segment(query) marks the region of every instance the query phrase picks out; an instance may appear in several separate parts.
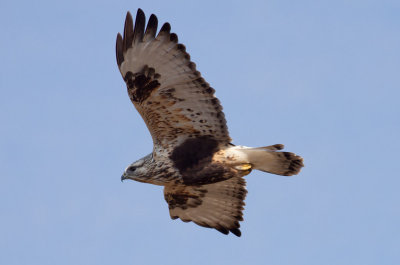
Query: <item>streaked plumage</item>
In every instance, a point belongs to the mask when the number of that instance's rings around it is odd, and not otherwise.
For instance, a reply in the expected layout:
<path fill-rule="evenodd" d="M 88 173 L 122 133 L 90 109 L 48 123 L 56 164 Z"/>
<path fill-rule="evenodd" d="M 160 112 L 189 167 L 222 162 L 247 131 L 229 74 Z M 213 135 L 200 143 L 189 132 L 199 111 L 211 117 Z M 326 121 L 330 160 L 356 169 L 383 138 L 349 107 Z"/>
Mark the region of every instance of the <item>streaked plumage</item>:
<path fill-rule="evenodd" d="M 123 37 L 119 33 L 117 37 L 116 50 L 117 63 L 122 76 L 126 83 L 130 99 L 144 120 L 151 134 L 154 143 L 153 152 L 145 157 L 133 163 L 125 170 L 122 179 L 131 179 L 142 182 L 165 186 L 163 195 L 169 206 L 171 218 L 179 218 L 185 222 L 192 221 L 199 225 L 216 229 L 225 234 L 231 232 L 238 236 L 241 235 L 239 221 L 243 220 L 242 214 L 246 192 L 244 176 L 250 173 L 252 169 L 257 169 L 275 174 L 286 175 L 293 175 L 298 173 L 303 165 L 302 158 L 292 153 L 275 151 L 282 150 L 283 145 L 254 148 L 232 145 L 221 104 L 214 94 L 214 90 L 201 76 L 186 50 L 184 45 L 178 43 L 178 36 L 174 33 L 170 33 L 171 26 L 166 22 L 157 35 L 158 20 L 155 15 L 151 15 L 147 24 L 143 11 L 139 8 L 134 27 L 131 13 L 127 13 Z"/>

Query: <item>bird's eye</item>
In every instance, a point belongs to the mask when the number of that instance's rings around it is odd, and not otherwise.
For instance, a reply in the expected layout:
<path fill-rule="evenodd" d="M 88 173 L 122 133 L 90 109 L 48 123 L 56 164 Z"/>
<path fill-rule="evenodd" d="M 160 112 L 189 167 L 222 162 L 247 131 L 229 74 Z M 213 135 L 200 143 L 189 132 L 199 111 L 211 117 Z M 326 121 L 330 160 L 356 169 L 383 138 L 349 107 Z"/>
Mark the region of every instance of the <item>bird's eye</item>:
<path fill-rule="evenodd" d="M 136 167 L 134 166 L 130 166 L 129 168 L 128 166 L 128 171 L 135 171 Z"/>

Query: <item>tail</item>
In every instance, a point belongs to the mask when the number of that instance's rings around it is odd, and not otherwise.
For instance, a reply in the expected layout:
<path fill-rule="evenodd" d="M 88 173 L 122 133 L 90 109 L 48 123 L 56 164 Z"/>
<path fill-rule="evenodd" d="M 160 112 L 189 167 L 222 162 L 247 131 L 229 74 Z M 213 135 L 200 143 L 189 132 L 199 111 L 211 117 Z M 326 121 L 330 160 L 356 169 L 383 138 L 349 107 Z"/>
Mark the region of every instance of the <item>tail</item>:
<path fill-rule="evenodd" d="M 241 146 L 238 150 L 247 155 L 247 159 L 252 166 L 253 169 L 257 169 L 266 172 L 279 175 L 289 176 L 298 174 L 303 166 L 303 158 L 293 153 L 287 152 L 277 152 L 278 150 L 282 150 L 285 146 L 281 144 L 278 144 L 270 146 L 255 148 Z"/>

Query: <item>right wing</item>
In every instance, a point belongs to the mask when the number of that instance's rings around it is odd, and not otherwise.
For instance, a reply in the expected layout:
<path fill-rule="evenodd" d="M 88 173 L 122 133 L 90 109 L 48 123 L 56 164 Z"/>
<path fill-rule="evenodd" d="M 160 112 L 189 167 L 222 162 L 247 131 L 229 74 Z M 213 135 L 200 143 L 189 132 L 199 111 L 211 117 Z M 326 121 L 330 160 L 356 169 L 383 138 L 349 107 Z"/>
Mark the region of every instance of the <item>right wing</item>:
<path fill-rule="evenodd" d="M 192 221 L 198 225 L 209 228 L 213 228 L 224 234 L 232 233 L 239 237 L 241 236 L 240 226 L 239 221 L 243 221 L 243 212 L 244 200 L 247 194 L 246 183 L 243 177 L 233 177 L 227 180 L 211 184 L 196 186 L 172 185 L 164 187 L 164 196 L 169 206 L 170 215 L 173 220 L 179 218 L 185 222 Z"/>

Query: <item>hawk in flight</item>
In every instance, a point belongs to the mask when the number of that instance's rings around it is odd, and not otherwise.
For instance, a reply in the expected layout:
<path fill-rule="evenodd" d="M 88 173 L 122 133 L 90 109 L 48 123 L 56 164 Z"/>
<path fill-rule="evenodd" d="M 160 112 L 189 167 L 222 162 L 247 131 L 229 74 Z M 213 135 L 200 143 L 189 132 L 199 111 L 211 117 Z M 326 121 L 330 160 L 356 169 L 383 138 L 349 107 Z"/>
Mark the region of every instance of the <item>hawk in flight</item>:
<path fill-rule="evenodd" d="M 127 166 L 120 180 L 130 179 L 141 182 L 164 186 L 164 198 L 168 204 L 171 219 L 179 218 L 185 222 L 192 221 L 198 225 L 215 229 L 224 234 L 231 232 L 237 236 L 241 235 L 239 220 L 243 220 L 244 199 L 247 193 L 244 177 L 254 169 L 274 174 L 288 176 L 298 174 L 303 165 L 303 159 L 293 153 L 280 151 L 284 146 L 280 144 L 263 147 L 254 148 L 232 144 L 220 102 L 214 95 L 215 91 L 203 78 L 188 54 L 184 45 L 179 43 L 177 35 L 170 32 L 171 28 L 169 23 L 164 24 L 157 33 L 158 22 L 157 17 L 152 14 L 147 23 L 143 11 L 138 9 L 134 25 L 131 14 L 127 12 L 123 36 L 117 34 L 116 47 L 116 59 L 121 74 L 126 84 L 129 98 L 144 120 L 151 134 L 154 144 L 152 153 Z"/>

